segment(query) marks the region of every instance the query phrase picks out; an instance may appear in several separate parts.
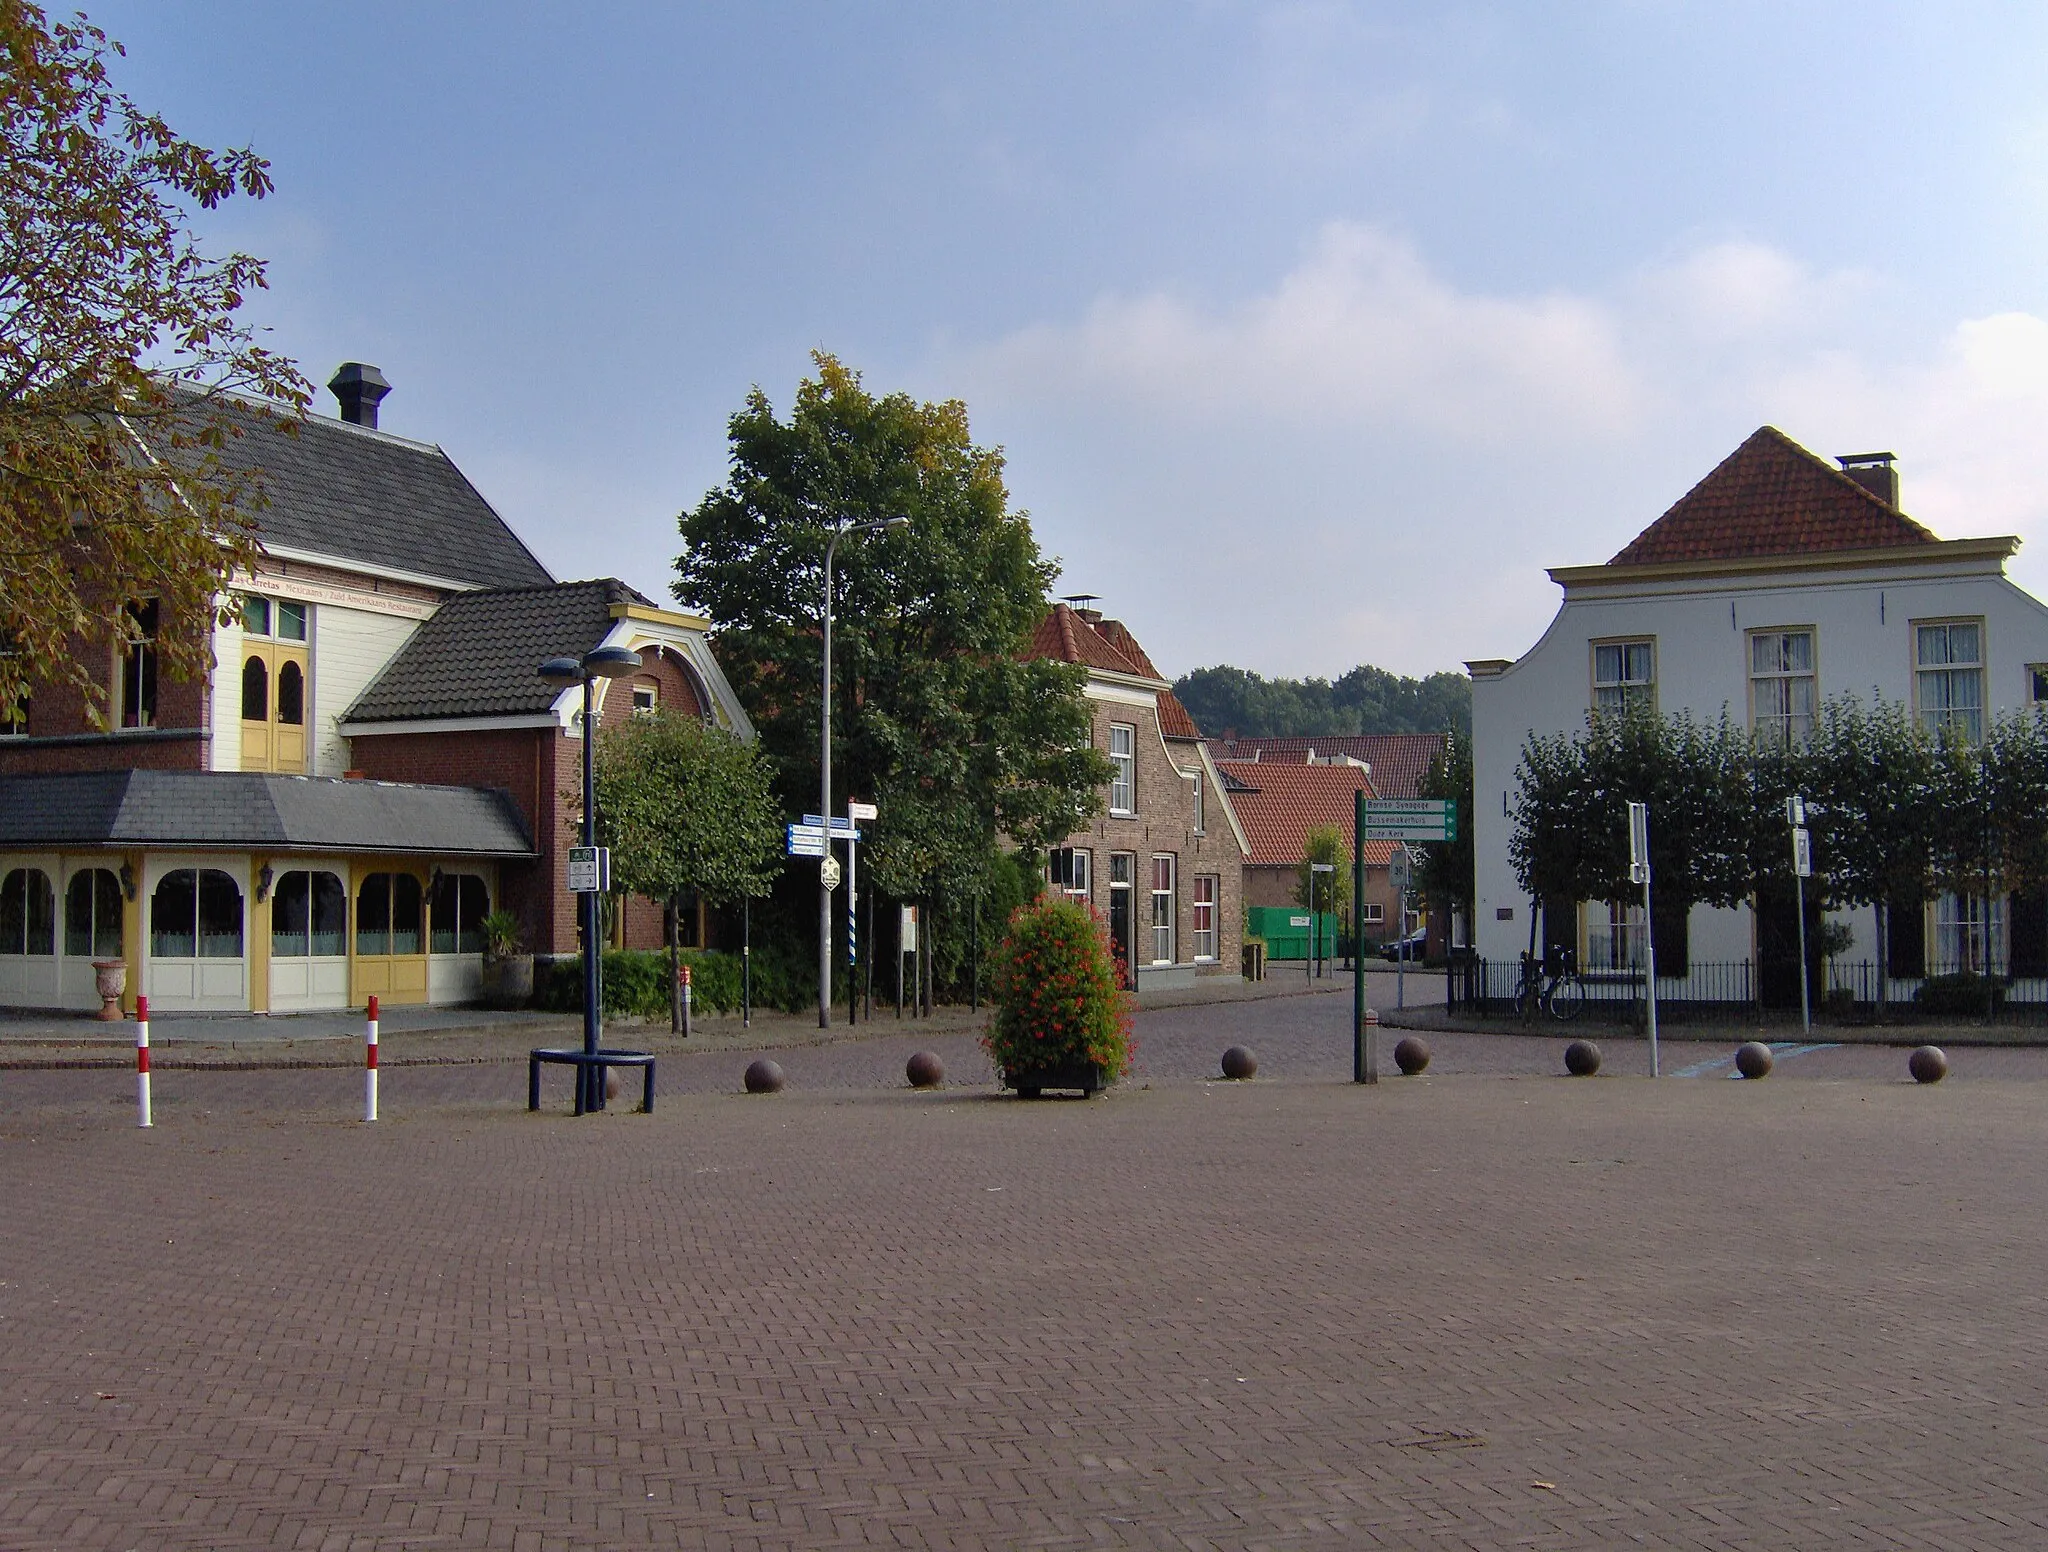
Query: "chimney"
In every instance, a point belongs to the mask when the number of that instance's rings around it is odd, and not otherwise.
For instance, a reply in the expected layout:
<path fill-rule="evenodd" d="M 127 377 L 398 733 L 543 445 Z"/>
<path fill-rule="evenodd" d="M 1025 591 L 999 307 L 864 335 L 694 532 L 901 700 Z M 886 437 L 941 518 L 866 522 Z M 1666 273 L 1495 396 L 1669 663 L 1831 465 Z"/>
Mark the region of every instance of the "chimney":
<path fill-rule="evenodd" d="M 1102 610 L 1093 606 L 1099 602 L 1099 595 L 1078 594 L 1065 596 L 1062 600 L 1070 605 L 1077 616 L 1092 627 L 1100 624 L 1104 618 Z"/>
<path fill-rule="evenodd" d="M 339 402 L 341 418 L 345 421 L 372 429 L 377 428 L 379 403 L 391 390 L 391 386 L 376 366 L 357 362 L 345 362 L 327 384 Z"/>
<path fill-rule="evenodd" d="M 1846 476 L 1895 510 L 1899 505 L 1899 488 L 1894 453 L 1878 452 L 1839 456 L 1837 460 Z"/>

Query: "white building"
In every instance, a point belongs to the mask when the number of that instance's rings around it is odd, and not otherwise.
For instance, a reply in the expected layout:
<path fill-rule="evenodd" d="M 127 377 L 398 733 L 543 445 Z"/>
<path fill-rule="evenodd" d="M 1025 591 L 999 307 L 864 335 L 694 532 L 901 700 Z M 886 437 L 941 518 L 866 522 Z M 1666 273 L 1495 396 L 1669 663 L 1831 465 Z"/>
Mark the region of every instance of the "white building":
<path fill-rule="evenodd" d="M 1565 596 L 1540 641 L 1521 659 L 1469 662 L 1473 683 L 1477 950 L 1484 959 L 1510 961 L 1530 946 L 1532 902 L 1520 891 L 1508 854 L 1518 761 L 1528 735 L 1578 731 L 1593 707 L 1616 708 L 1642 699 L 1665 715 L 1687 710 L 1703 722 L 1729 716 L 1767 734 L 1801 737 L 1823 699 L 1844 693 L 1908 704 L 1926 723 L 1953 722 L 1975 733 L 1991 718 L 2048 698 L 2048 609 L 2003 576 L 2016 537 L 1941 540 L 1900 511 L 1891 454 L 1848 456 L 1836 468 L 1765 426 L 1606 564 L 1551 569 Z M 1551 912 L 1544 947 L 1571 945 L 1589 970 L 1626 964 L 1641 936 L 1640 903 L 1579 902 Z M 1693 908 L 1682 928 L 1690 965 L 1770 962 L 1779 927 L 1769 910 Z M 1917 972 L 1916 961 L 1965 962 L 1980 906 L 1948 898 L 1893 926 L 1895 972 Z M 1858 938 L 1844 960 L 1876 959 L 1872 912 L 1844 915 Z M 2006 963 L 2004 907 L 1994 903 L 1991 956 Z M 1665 974 L 1665 925 L 1659 920 L 1660 982 Z M 2030 944 L 2027 957 L 2048 957 L 2048 943 Z M 1788 903 L 1783 928 L 1797 930 Z"/>

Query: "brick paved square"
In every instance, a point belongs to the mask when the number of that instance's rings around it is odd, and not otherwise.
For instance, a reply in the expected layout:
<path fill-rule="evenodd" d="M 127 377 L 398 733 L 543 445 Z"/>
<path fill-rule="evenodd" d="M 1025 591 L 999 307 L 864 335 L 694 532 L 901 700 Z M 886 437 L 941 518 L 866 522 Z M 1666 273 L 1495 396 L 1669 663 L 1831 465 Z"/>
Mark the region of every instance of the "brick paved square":
<path fill-rule="evenodd" d="M 1846 1075 L 1745 1082 L 1552 1077 L 1555 1044 L 1444 1037 L 1431 1075 L 1360 1090 L 1342 1081 L 1340 999 L 1145 1020 L 1146 1072 L 1100 1101 L 1025 1103 L 994 1096 L 965 1036 L 940 1041 L 962 1085 L 930 1095 L 897 1087 L 915 1033 L 783 1055 L 793 1087 L 772 1099 L 737 1095 L 738 1052 L 666 1059 L 657 1115 L 524 1113 L 522 1063 L 389 1070 L 379 1125 L 351 1121 L 358 1079 L 346 1071 L 160 1073 L 158 1127 L 136 1130 L 122 1073 L 0 1072 L 0 1545 L 8 1548 L 795 1547 L 2038 1547 L 2048 1542 L 2047 1252 L 2034 1229 L 2048 1132 L 2039 1063 L 1916 1089 L 1893 1051 Z M 1261 1082 L 1202 1082 L 1199 1063 L 1246 1030 L 1263 1031 Z"/>

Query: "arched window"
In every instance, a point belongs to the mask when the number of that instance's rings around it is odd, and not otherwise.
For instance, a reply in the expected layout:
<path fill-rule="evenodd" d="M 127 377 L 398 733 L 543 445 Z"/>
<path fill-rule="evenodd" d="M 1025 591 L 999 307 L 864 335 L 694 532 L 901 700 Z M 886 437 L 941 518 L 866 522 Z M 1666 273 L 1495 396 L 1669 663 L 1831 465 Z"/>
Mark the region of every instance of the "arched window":
<path fill-rule="evenodd" d="M 122 898 L 118 878 L 110 869 L 96 868 L 75 872 L 67 887 L 65 913 L 65 955 L 80 958 L 113 959 L 122 955 Z"/>
<path fill-rule="evenodd" d="M 0 883 L 0 955 L 53 955 L 55 951 L 54 920 L 54 892 L 48 875 L 38 868 L 19 868 L 9 871 Z"/>
<path fill-rule="evenodd" d="M 150 918 L 151 951 L 152 957 L 237 959 L 243 956 L 243 919 L 241 891 L 231 876 L 219 869 L 178 869 L 164 875 L 152 895 Z"/>
<path fill-rule="evenodd" d="M 280 724 L 294 726 L 303 725 L 304 678 L 302 669 L 296 661 L 287 660 L 278 668 L 277 719 Z"/>
<path fill-rule="evenodd" d="M 242 697 L 241 718 L 246 721 L 264 721 L 268 719 L 268 666 L 261 657 L 251 656 L 245 662 L 242 678 Z"/>
<path fill-rule="evenodd" d="M 359 892 L 357 908 L 357 954 L 362 955 L 415 955 L 423 952 L 422 935 L 423 894 L 419 879 L 411 874 L 379 872 L 366 876 Z"/>
<path fill-rule="evenodd" d="M 429 899 L 430 941 L 431 951 L 436 954 L 481 953 L 484 948 L 483 921 L 492 908 L 485 880 L 475 875 L 450 873 L 437 876 Z"/>
<path fill-rule="evenodd" d="M 323 956 L 332 957 L 346 955 L 347 894 L 340 878 L 331 872 L 294 870 L 285 872 L 278 880 L 272 895 L 272 954 L 281 957 Z"/>

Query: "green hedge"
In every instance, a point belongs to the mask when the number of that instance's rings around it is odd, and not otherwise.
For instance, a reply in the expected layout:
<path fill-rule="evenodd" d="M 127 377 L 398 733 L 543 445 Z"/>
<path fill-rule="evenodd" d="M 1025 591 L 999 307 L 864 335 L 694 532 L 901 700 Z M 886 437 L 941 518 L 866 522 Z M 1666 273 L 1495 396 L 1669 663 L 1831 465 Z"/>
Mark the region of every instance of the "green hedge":
<path fill-rule="evenodd" d="M 1983 1016 L 1988 1008 L 1994 1011 L 2002 1007 L 2005 1000 L 2005 987 L 1969 971 L 1927 978 L 1915 992 L 1913 1001 L 1923 1011 L 1934 1015 L 1957 1016 Z"/>
<path fill-rule="evenodd" d="M 607 950 L 600 961 L 603 1012 L 609 1016 L 636 1016 L 665 1020 L 670 1012 L 667 951 Z M 765 947 L 753 952 L 752 998 L 755 1006 L 799 1012 L 816 1004 L 816 968 L 793 962 L 790 954 Z M 738 953 L 685 949 L 679 958 L 691 968 L 693 1010 L 722 1014 L 740 1009 L 743 967 Z M 534 1005 L 544 1011 L 578 1013 L 583 1005 L 582 960 L 578 956 L 536 965 Z"/>

